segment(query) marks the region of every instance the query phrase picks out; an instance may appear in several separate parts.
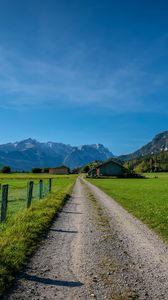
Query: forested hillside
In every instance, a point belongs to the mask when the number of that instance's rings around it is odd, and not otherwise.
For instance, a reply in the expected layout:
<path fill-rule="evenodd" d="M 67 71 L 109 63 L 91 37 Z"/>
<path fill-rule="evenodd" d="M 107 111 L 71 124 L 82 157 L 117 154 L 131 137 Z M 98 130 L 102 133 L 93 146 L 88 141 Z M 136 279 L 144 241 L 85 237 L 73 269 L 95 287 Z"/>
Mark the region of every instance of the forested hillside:
<path fill-rule="evenodd" d="M 140 158 L 129 160 L 128 161 L 124 163 L 124 166 L 128 168 L 137 172 L 159 172 L 168 171 L 168 151 L 162 151 L 161 153 L 144 156 L 141 156 Z"/>

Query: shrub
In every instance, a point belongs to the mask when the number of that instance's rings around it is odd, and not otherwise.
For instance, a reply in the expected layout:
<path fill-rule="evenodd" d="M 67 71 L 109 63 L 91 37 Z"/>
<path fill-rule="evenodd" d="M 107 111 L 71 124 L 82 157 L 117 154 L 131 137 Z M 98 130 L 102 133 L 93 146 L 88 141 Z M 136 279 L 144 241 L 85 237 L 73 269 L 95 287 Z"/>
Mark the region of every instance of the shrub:
<path fill-rule="evenodd" d="M 32 171 L 32 173 L 41 173 L 42 171 L 42 169 L 40 168 L 33 168 Z"/>
<path fill-rule="evenodd" d="M 10 173 L 11 172 L 11 168 L 9 166 L 5 166 L 1 169 L 1 173 Z"/>

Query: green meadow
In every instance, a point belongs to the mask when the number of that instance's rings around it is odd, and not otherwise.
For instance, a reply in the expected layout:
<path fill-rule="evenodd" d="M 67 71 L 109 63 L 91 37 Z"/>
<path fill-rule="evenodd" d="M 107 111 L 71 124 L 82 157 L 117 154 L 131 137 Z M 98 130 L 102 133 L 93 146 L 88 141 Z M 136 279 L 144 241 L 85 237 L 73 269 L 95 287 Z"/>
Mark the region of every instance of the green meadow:
<path fill-rule="evenodd" d="M 27 185 L 30 180 L 34 181 L 32 204 L 36 203 L 34 202 L 39 201 L 39 180 L 42 179 L 43 181 L 43 197 L 44 197 L 48 194 L 49 186 L 49 178 L 52 178 L 52 188 L 54 192 L 59 192 L 59 190 L 66 186 L 69 181 L 69 179 L 71 179 L 75 178 L 75 175 L 60 175 L 62 176 L 57 175 L 41 174 L 21 173 L 17 173 L 15 174 L 0 174 L 0 185 L 8 184 L 9 188 L 8 193 L 8 200 L 7 219 L 8 221 L 11 217 L 11 216 L 21 210 L 26 208 L 27 202 Z M 0 205 L 1 207 L 2 194 L 1 196 L 2 191 L 2 187 L 0 190 Z M 0 227 L 1 229 L 1 225 L 0 223 Z"/>
<path fill-rule="evenodd" d="M 88 179 L 90 182 L 101 189 L 119 203 L 131 213 L 145 223 L 157 233 L 164 238 L 168 240 L 168 173 L 150 173 L 145 175 L 147 179 Z"/>
<path fill-rule="evenodd" d="M 9 184 L 9 191 L 8 214 L 7 221 L 4 223 L 0 223 L 0 296 L 7 287 L 8 287 L 13 280 L 15 275 L 27 261 L 28 257 L 32 254 L 43 237 L 46 231 L 49 227 L 58 210 L 62 207 L 65 201 L 70 195 L 77 176 L 72 175 L 64 176 L 53 176 L 25 174 L 11 174 L 9 175 L 1 176 L 0 181 L 1 184 Z M 52 191 L 43 198 L 39 199 L 37 189 L 37 195 L 34 194 L 32 205 L 29 209 L 26 208 L 27 182 L 31 179 L 33 179 L 37 188 L 40 179 L 44 179 L 47 187 L 49 177 L 53 177 L 52 184 Z"/>

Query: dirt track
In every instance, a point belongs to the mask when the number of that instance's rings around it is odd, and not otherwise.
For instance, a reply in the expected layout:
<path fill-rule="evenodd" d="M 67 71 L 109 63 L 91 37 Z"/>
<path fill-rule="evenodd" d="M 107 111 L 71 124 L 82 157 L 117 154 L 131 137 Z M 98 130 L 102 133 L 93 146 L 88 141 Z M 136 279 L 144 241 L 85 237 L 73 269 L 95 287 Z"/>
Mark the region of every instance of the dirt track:
<path fill-rule="evenodd" d="M 26 268 L 20 275 L 13 290 L 9 294 L 4 297 L 4 300 L 26 299 L 39 300 L 46 299 L 50 300 L 59 299 L 57 300 L 66 299 L 72 300 L 77 299 L 124 299 L 144 299 L 159 300 L 168 299 L 168 250 L 166 245 L 153 233 L 145 226 L 129 214 L 114 201 L 97 188 L 82 180 L 78 179 L 72 196 L 54 222 L 49 232 L 48 236 L 30 262 Z"/>

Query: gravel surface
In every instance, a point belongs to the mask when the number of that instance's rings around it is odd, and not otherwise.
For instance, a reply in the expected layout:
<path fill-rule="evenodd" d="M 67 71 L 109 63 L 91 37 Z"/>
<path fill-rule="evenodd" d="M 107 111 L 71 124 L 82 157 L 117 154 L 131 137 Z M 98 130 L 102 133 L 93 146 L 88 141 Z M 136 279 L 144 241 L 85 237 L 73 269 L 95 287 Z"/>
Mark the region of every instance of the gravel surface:
<path fill-rule="evenodd" d="M 160 299 L 158 300 L 168 299 L 168 245 L 146 226 L 131 215 L 110 197 L 102 191 L 88 182 L 84 182 L 92 192 L 100 205 L 103 207 L 105 213 L 108 217 L 113 233 L 113 240 L 114 244 L 118 249 L 118 253 L 124 266 L 127 259 L 130 263 L 129 267 L 130 271 L 128 275 L 129 280 L 129 285 L 136 289 L 140 299 Z"/>
<path fill-rule="evenodd" d="M 46 299 L 51 300 L 100 299 L 119 300 L 136 299 L 163 300 L 168 298 L 168 250 L 166 244 L 161 240 L 143 224 L 129 214 L 107 195 L 83 179 L 77 179 L 72 196 L 68 201 L 53 223 L 48 235 L 41 245 L 36 253 L 31 259 L 27 267 L 22 271 L 17 279 L 14 287 L 3 298 L 3 300 L 28 300 L 26 299 L 39 300 Z"/>

